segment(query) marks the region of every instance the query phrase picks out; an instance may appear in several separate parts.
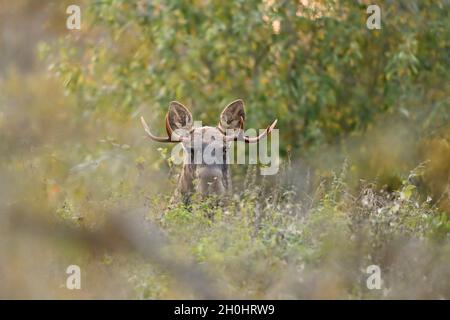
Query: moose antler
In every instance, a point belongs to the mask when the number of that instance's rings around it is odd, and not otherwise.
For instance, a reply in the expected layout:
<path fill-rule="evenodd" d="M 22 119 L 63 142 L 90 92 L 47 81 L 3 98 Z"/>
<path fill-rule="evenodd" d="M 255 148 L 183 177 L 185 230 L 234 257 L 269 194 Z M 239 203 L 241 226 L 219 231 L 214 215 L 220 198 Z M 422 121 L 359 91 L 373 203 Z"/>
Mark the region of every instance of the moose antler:
<path fill-rule="evenodd" d="M 240 118 L 240 127 L 238 131 L 238 134 L 229 136 L 225 136 L 226 141 L 243 141 L 246 143 L 256 143 L 267 135 L 271 133 L 275 127 L 277 123 L 278 119 L 275 119 L 271 125 L 266 128 L 266 130 L 256 137 L 251 137 L 245 136 L 243 135 L 244 127 L 244 120 L 242 116 Z"/>
<path fill-rule="evenodd" d="M 263 138 L 272 132 L 276 125 L 278 120 L 276 118 L 271 125 L 266 128 L 266 130 L 256 137 L 251 137 L 243 135 L 244 129 L 244 120 L 243 116 L 240 116 L 239 127 L 236 134 L 230 135 L 226 135 L 226 134 L 220 124 L 217 128 L 224 136 L 224 140 L 228 142 L 235 141 L 243 141 L 246 143 L 256 143 Z M 172 128 L 169 121 L 169 113 L 167 113 L 165 117 L 165 124 L 167 135 L 167 137 L 159 137 L 152 134 L 144 118 L 141 115 L 141 122 L 147 135 L 153 140 L 158 142 L 173 143 L 183 142 L 188 140 L 192 137 L 177 134 Z M 186 122 L 187 123 L 189 122 L 187 117 Z M 174 135 L 177 138 L 173 139 Z"/>
<path fill-rule="evenodd" d="M 182 142 L 184 139 L 184 137 L 179 137 L 179 139 L 177 140 L 172 139 L 173 135 L 173 131 L 171 127 L 170 127 L 168 114 L 166 114 L 165 121 L 166 133 L 167 131 L 167 137 L 158 137 L 152 134 L 143 116 L 141 116 L 141 122 L 143 126 L 145 131 L 150 138 L 151 139 L 158 142 L 175 143 Z"/>

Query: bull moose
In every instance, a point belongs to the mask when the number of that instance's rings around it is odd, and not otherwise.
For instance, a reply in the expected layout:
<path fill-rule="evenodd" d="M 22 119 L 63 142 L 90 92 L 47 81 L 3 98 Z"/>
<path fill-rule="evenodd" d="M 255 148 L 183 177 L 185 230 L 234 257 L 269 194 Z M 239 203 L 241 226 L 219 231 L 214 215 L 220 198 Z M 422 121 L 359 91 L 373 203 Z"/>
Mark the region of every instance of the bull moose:
<path fill-rule="evenodd" d="M 256 143 L 261 139 L 272 132 L 276 125 L 277 119 L 259 135 L 255 137 L 251 137 L 244 135 L 245 110 L 243 101 L 239 99 L 226 106 L 220 116 L 218 125 L 214 127 L 208 126 L 194 127 L 192 113 L 181 103 L 174 101 L 170 103 L 168 111 L 165 117 L 165 124 L 167 137 L 158 137 L 152 134 L 145 120 L 141 116 L 141 121 L 145 131 L 150 139 L 158 142 L 169 143 L 181 143 L 184 155 L 183 160 L 183 165 L 175 195 L 182 197 L 184 203 L 188 203 L 192 194 L 198 193 L 202 196 L 214 194 L 223 195 L 231 191 L 231 178 L 228 157 L 232 141 L 242 141 L 246 143 Z M 209 158 L 201 156 L 199 161 L 195 161 L 196 155 L 209 148 L 212 151 Z"/>

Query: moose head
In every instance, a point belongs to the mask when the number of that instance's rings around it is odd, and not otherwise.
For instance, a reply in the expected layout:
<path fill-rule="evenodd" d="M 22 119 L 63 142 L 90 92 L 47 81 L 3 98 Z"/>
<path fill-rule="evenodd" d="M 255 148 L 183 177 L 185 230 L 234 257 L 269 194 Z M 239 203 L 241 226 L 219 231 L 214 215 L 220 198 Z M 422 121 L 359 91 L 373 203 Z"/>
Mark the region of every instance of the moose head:
<path fill-rule="evenodd" d="M 256 143 L 261 139 L 272 132 L 277 122 L 277 119 L 258 136 L 250 137 L 244 135 L 245 112 L 243 100 L 236 100 L 228 105 L 222 112 L 217 127 L 203 126 L 194 128 L 193 117 L 190 111 L 180 103 L 175 101 L 171 102 L 165 118 L 165 126 L 168 137 L 158 137 L 152 134 L 145 120 L 141 116 L 141 121 L 145 131 L 150 139 L 158 142 L 169 143 L 181 143 L 184 154 L 182 170 L 178 181 L 177 194 L 181 195 L 185 203 L 189 201 L 190 196 L 196 192 L 203 196 L 212 194 L 221 195 L 231 191 L 231 180 L 228 157 L 232 141 L 242 141 L 246 143 Z"/>

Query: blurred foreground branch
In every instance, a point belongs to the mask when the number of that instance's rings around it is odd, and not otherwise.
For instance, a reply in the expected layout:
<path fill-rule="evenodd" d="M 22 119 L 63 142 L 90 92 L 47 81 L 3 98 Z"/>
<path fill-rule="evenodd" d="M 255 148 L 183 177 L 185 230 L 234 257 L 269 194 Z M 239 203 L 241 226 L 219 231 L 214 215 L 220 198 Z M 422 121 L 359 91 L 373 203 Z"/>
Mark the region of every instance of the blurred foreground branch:
<path fill-rule="evenodd" d="M 177 258 L 175 252 L 168 250 L 169 243 L 166 237 L 156 225 L 144 219 L 144 209 L 137 210 L 130 213 L 120 212 L 113 212 L 99 230 L 90 230 L 43 218 L 43 215 L 34 215 L 20 207 L 13 207 L 0 216 L 0 227 L 12 233 L 21 232 L 38 237 L 45 237 L 60 241 L 65 241 L 87 246 L 91 248 L 135 253 L 154 264 L 174 277 L 180 284 L 184 285 L 200 299 L 216 299 L 225 297 L 219 291 L 217 282 L 210 277 L 205 270 L 187 258 L 181 259 Z"/>

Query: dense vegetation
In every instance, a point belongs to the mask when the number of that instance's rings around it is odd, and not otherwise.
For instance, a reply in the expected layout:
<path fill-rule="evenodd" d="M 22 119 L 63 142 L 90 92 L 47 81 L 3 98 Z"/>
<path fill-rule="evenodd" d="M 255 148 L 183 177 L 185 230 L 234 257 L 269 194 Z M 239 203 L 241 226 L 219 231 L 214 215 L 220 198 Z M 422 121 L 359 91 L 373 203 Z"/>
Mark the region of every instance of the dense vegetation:
<path fill-rule="evenodd" d="M 12 214 L 27 213 L 42 221 L 72 226 L 79 231 L 97 232 L 114 212 L 128 218 L 138 216 L 162 233 L 167 242 L 160 254 L 176 258 L 180 267 L 189 262 L 215 280 L 214 295 L 222 297 L 273 298 L 450 298 L 450 128 L 449 124 L 450 4 L 448 0 L 378 1 L 383 11 L 381 31 L 366 29 L 366 1 L 129 1 L 119 0 L 87 1 L 82 3 L 82 30 L 67 31 L 64 27 L 66 2 L 31 4 L 25 0 L 0 10 L 2 29 L 17 32 L 17 39 L 1 39 L 3 56 L 0 60 L 0 210 Z M 3 215 L 0 221 L 0 273 L 5 276 L 0 297 L 117 298 L 196 298 L 205 296 L 196 286 L 196 278 L 180 283 L 180 270 L 161 267 L 155 260 L 143 258 L 139 245 L 124 252 L 92 247 L 69 236 L 60 238 L 51 232 L 37 235 L 31 230 L 12 226 Z M 164 115 L 170 100 L 178 100 L 190 107 L 197 120 L 216 125 L 221 108 L 238 97 L 246 101 L 248 127 L 263 127 L 276 117 L 280 128 L 282 165 L 279 175 L 262 179 L 256 166 L 234 166 L 234 195 L 226 205 L 217 208 L 206 201 L 194 201 L 190 207 L 168 204 L 179 171 L 170 161 L 170 148 L 145 140 L 138 116 L 145 115 L 154 130 L 162 132 Z M 84 273 L 82 291 L 69 291 L 64 288 L 66 265 L 79 264 Z M 383 290 L 368 290 L 366 267 L 373 264 L 382 267 Z M 27 28 L 19 29 L 15 21 L 25 21 Z"/>

